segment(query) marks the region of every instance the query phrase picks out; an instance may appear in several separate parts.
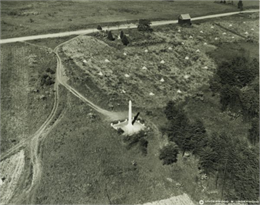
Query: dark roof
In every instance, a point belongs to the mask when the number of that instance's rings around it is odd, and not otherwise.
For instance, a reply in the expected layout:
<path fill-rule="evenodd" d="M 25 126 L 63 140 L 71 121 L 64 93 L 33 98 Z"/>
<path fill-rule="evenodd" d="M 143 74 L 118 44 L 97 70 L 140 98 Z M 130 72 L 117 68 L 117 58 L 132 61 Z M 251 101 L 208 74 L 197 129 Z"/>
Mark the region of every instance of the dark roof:
<path fill-rule="evenodd" d="M 188 14 L 182 14 L 178 17 L 183 20 L 187 20 L 191 19 L 190 15 Z"/>

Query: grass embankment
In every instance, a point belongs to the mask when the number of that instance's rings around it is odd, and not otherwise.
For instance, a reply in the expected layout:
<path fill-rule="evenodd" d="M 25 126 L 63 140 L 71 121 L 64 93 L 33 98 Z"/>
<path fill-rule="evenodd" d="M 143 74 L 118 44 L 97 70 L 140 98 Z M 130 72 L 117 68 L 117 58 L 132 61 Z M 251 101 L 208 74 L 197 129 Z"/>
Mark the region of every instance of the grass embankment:
<path fill-rule="evenodd" d="M 54 73 L 56 69 L 56 62 L 55 55 L 49 52 L 45 49 L 21 43 L 17 44 L 13 44 L 1 46 L 1 150 L 4 154 L 4 151 L 10 148 L 21 140 L 34 133 L 46 119 L 52 108 L 53 102 L 53 85 L 47 85 L 46 82 L 51 83 L 55 74 L 51 74 L 49 69 Z M 46 81 L 42 79 L 44 75 L 45 77 Z"/>
<path fill-rule="evenodd" d="M 148 2 L 144 1 L 132 2 L 126 1 L 123 3 L 120 1 L 106 1 L 102 2 L 98 1 L 76 2 L 53 1 L 49 2 L 40 1 L 33 2 L 23 1 L 15 2 L 1 1 L 1 32 L 2 38 L 8 38 L 22 36 L 41 34 L 89 28 L 94 28 L 99 24 L 104 25 L 108 25 L 124 22 L 135 21 L 141 18 L 145 18 L 153 20 L 170 19 L 177 19 L 179 14 L 184 13 L 189 13 L 193 17 L 217 13 L 221 13 L 233 11 L 238 11 L 236 1 L 234 1 L 234 5 L 215 3 L 212 1 L 208 2 L 202 1 L 174 1 L 170 2 L 164 1 L 156 1 Z M 244 9 L 251 8 L 259 8 L 259 3 L 255 1 L 244 1 Z"/>

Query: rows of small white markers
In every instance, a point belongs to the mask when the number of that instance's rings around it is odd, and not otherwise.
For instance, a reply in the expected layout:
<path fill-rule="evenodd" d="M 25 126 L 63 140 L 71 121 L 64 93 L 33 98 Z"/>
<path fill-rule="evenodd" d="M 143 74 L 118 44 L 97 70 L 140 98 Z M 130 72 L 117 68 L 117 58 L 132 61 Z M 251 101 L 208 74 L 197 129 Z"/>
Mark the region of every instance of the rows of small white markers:
<path fill-rule="evenodd" d="M 100 76 L 103 76 L 103 73 L 101 71 L 97 74 Z M 184 78 L 187 79 L 191 76 L 188 75 L 184 75 Z M 161 78 L 160 81 L 161 83 L 165 82 L 164 78 Z M 128 74 L 123 75 L 127 78 L 128 78 L 131 76 Z M 103 60 L 107 63 L 109 63 L 111 62 L 107 59 Z M 150 96 L 154 96 L 155 94 L 152 92 L 149 93 Z M 244 35 L 249 35 L 248 31 L 245 31 Z M 160 61 L 161 64 L 165 64 L 165 61 L 163 60 Z M 143 70 L 147 70 L 147 67 L 143 66 L 142 68 Z M 177 93 L 181 93 L 183 92 L 179 89 L 178 88 Z M 187 56 L 186 55 L 185 60 L 189 60 L 189 56 Z M 147 53 L 149 52 L 148 49 L 145 49 L 144 52 Z M 226 35 L 228 33 L 224 32 L 223 31 L 222 35 Z M 127 56 L 127 53 L 125 52 L 122 54 L 125 56 Z M 207 42 L 204 42 L 203 45 L 207 46 Z M 168 50 L 173 50 L 172 47 L 169 47 Z M 198 53 L 201 51 L 198 49 L 195 51 Z M 205 69 L 208 69 L 208 67 L 206 66 L 202 67 Z M 193 36 L 190 35 L 189 38 L 192 39 L 193 39 Z M 219 40 L 219 38 L 217 37 L 215 37 L 215 40 Z M 124 90 L 122 90 L 122 93 L 126 93 L 126 91 Z M 231 27 L 234 25 L 230 24 L 229 23 L 229 27 Z M 200 33 L 202 34 L 204 33 L 201 29 Z M 214 26 L 211 26 L 211 29 L 214 29 Z M 179 34 L 181 31 L 179 28 L 178 30 Z M 236 37 L 234 36 L 230 37 L 233 39 Z M 252 31 L 254 31 L 254 28 L 251 28 Z M 182 45 L 184 45 L 184 42 L 182 42 Z M 243 22 L 244 24 L 247 22 Z M 87 60 L 83 60 L 83 62 L 85 61 Z"/>

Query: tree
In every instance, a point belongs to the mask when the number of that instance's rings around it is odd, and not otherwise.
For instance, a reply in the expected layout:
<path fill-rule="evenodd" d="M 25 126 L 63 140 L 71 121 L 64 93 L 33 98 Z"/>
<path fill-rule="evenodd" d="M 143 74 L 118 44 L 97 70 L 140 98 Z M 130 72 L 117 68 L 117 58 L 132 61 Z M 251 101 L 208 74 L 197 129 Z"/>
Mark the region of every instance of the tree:
<path fill-rule="evenodd" d="M 200 157 L 200 164 L 204 171 L 207 175 L 213 174 L 217 169 L 217 165 L 216 162 L 218 158 L 217 154 L 211 147 L 205 146 L 207 147 L 203 148 Z"/>
<path fill-rule="evenodd" d="M 109 31 L 108 34 L 107 38 L 112 41 L 114 41 L 115 40 L 111 31 Z"/>
<path fill-rule="evenodd" d="M 102 31 L 102 28 L 99 24 L 97 27 L 97 31 L 98 30 Z"/>
<path fill-rule="evenodd" d="M 259 92 L 256 91 L 253 86 L 247 86 L 243 88 L 240 96 L 241 106 L 241 110 L 243 114 L 244 119 L 246 120 L 250 120 L 254 118 L 259 116 Z"/>
<path fill-rule="evenodd" d="M 241 107 L 241 103 L 240 98 L 241 91 L 235 86 L 232 86 L 226 85 L 224 86 L 223 86 L 220 92 L 220 102 L 222 106 L 222 110 L 224 111 L 228 109 L 228 108 L 232 111 L 239 111 Z"/>
<path fill-rule="evenodd" d="M 124 35 L 124 32 L 122 30 L 120 33 L 120 38 L 122 39 Z"/>
<path fill-rule="evenodd" d="M 140 19 L 138 23 L 138 26 L 137 27 L 138 31 L 149 31 L 149 32 L 153 31 L 153 30 L 150 25 L 151 25 L 151 21 L 146 19 Z"/>
<path fill-rule="evenodd" d="M 127 35 L 123 35 L 122 39 L 121 39 L 123 44 L 126 46 L 130 43 L 129 42 L 126 36 Z"/>
<path fill-rule="evenodd" d="M 242 12 L 243 8 L 243 5 L 242 0 L 239 0 L 238 5 L 238 10 L 239 8 Z"/>
<path fill-rule="evenodd" d="M 176 145 L 172 143 L 170 144 L 169 144 L 165 146 L 160 150 L 159 159 L 162 160 L 163 160 L 163 165 L 167 165 L 177 162 L 177 156 L 179 152 L 177 145 Z"/>

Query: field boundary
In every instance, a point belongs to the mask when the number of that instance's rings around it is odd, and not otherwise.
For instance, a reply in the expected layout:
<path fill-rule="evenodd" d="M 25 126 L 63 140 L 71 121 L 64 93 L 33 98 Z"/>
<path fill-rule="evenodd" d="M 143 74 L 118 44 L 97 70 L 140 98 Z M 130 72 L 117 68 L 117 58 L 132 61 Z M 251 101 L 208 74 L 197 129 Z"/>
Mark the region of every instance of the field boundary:
<path fill-rule="evenodd" d="M 89 29 L 73 31 L 70 31 L 57 33 L 38 35 L 21 37 L 5 39 L 0 39 L 0 44 L 4 44 L 17 42 L 24 41 L 35 40 L 40 39 L 51 38 L 64 37 L 74 35 L 90 34 L 91 33 L 97 32 L 97 28 L 93 28 Z M 252 10 L 234 12 L 223 13 L 212 15 L 207 15 L 193 18 L 192 21 L 201 20 L 203 19 L 216 18 L 233 15 L 239 14 L 260 12 L 259 11 L 259 9 L 256 9 Z M 113 30 L 126 29 L 135 28 L 138 26 L 135 24 L 121 24 L 123 25 L 114 26 L 110 27 L 110 26 L 103 27 L 103 30 Z M 175 24 L 179 21 L 175 20 L 166 20 L 161 21 L 153 21 L 150 26 L 158 26 L 170 24 Z"/>

